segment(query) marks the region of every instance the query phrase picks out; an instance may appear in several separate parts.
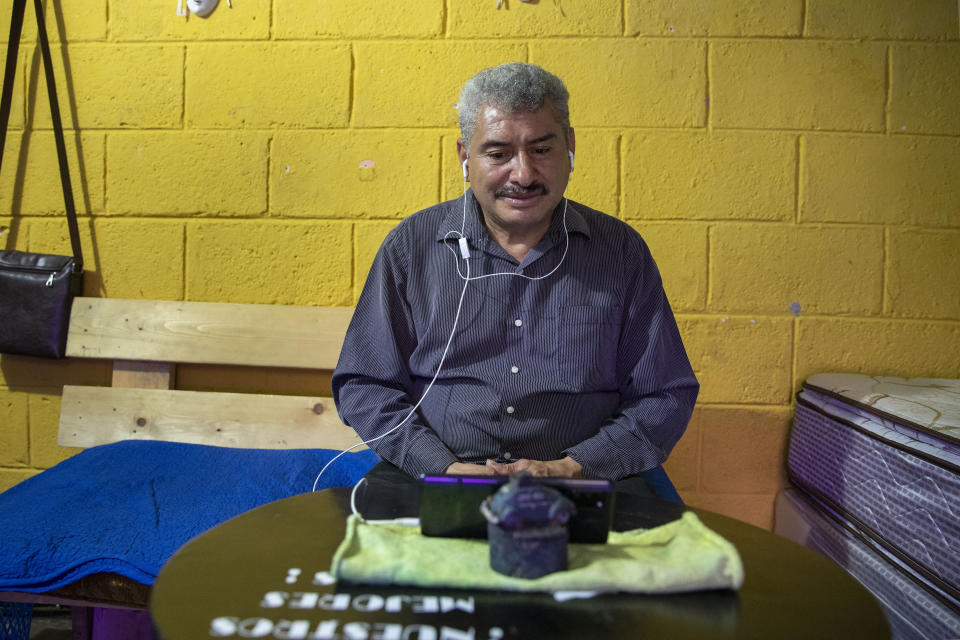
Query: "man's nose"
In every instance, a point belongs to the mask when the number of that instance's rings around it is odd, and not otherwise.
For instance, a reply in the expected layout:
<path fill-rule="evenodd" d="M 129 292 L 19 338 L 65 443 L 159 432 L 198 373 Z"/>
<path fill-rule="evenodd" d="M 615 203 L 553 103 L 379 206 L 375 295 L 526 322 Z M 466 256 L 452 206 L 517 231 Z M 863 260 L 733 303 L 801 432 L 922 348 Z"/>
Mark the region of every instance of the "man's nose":
<path fill-rule="evenodd" d="M 536 171 L 531 156 L 527 152 L 522 151 L 514 156 L 511 174 L 511 181 L 522 186 L 528 186 L 533 182 Z"/>

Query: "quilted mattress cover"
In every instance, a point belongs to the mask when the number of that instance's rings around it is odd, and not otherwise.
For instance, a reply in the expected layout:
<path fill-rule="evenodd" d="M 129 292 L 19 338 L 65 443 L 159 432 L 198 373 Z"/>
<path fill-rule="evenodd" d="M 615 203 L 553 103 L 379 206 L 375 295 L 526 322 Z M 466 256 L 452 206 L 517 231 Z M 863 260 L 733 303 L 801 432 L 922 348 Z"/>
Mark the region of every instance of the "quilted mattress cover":
<path fill-rule="evenodd" d="M 960 380 L 910 379 L 843 374 L 818 374 L 807 380 L 798 396 L 788 456 L 788 473 L 793 484 L 827 507 L 889 555 L 906 575 L 954 607 L 960 602 Z"/>
<path fill-rule="evenodd" d="M 799 518 L 803 526 L 792 526 L 790 538 L 825 555 L 841 566 L 871 592 L 880 604 L 890 625 L 892 638 L 896 640 L 922 640 L 960 637 L 960 611 L 949 597 L 927 584 L 865 534 L 828 507 L 796 489 L 787 489 L 778 498 L 778 519 Z"/>

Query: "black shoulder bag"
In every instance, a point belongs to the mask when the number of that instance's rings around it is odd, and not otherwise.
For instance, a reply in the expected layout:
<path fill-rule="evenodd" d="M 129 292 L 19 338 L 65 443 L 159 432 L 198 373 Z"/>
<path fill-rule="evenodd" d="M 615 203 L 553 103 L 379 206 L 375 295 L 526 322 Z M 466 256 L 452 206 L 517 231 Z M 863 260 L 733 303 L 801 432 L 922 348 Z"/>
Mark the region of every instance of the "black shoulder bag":
<path fill-rule="evenodd" d="M 70 310 L 73 298 L 82 291 L 83 263 L 78 225 L 69 173 L 64 137 L 55 86 L 52 62 L 41 0 L 34 0 L 38 29 L 38 40 L 41 50 L 59 162 L 59 167 L 73 256 L 52 255 L 0 249 L 0 353 L 27 355 L 50 358 L 63 358 L 65 350 Z M 14 0 L 0 109 L 0 163 L 2 159 L 11 107 L 19 44 L 27 0 Z"/>

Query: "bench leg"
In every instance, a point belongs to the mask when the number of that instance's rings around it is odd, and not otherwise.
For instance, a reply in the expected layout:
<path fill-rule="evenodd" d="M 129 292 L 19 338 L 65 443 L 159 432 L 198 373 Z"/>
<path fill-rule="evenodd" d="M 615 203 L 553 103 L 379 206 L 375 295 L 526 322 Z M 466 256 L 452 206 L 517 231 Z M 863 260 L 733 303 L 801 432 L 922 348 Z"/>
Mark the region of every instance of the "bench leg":
<path fill-rule="evenodd" d="M 71 612 L 73 640 L 91 640 L 93 621 L 93 607 L 77 606 L 71 606 Z"/>
<path fill-rule="evenodd" d="M 89 640 L 154 640 L 152 622 L 148 611 L 140 610 L 109 608 L 94 608 L 92 618 L 92 634 Z"/>

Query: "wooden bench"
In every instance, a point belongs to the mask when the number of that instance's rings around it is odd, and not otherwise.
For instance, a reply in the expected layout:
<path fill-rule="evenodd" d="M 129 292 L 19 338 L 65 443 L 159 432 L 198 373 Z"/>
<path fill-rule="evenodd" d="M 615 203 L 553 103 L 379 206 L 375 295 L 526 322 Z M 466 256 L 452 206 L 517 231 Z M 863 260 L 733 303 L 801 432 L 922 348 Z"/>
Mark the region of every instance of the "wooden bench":
<path fill-rule="evenodd" d="M 129 439 L 162 440 L 232 447 L 276 449 L 293 448 L 345 449 L 362 442 L 353 430 L 341 423 L 330 395 L 305 396 L 176 389 L 177 365 L 224 365 L 275 373 L 276 369 L 331 371 L 335 367 L 353 308 L 107 299 L 80 297 L 73 302 L 67 348 L 67 357 L 113 360 L 112 387 L 65 385 L 62 396 L 58 441 L 62 446 L 87 447 Z M 0 592 L 0 600 L 74 606 L 74 626 L 89 626 L 90 606 L 146 609 L 150 587 L 116 574 L 98 574 L 44 594 Z"/>

